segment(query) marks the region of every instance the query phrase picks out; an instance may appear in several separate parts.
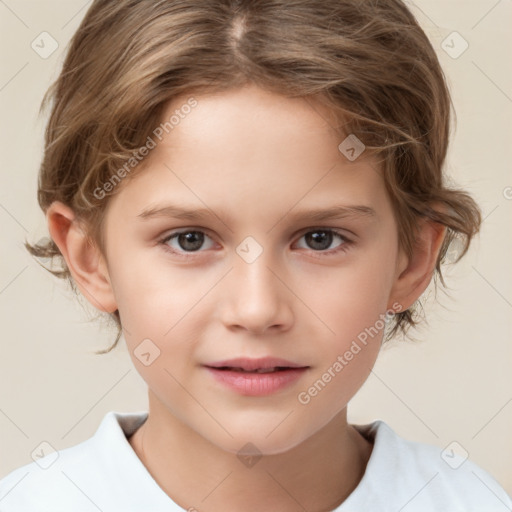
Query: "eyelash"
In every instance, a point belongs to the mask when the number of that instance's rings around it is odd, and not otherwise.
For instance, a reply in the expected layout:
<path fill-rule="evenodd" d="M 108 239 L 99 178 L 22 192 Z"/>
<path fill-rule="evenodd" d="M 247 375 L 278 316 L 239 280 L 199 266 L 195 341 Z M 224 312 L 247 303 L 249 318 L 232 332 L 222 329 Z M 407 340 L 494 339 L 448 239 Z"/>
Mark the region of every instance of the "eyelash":
<path fill-rule="evenodd" d="M 353 243 L 353 241 L 349 239 L 342 233 L 332 228 L 312 228 L 305 232 L 303 232 L 299 239 L 310 233 L 323 232 L 332 234 L 339 237 L 343 242 L 341 245 L 334 249 L 328 250 L 309 250 L 315 253 L 326 254 L 329 256 L 347 251 Z M 196 251 L 184 252 L 173 250 L 168 244 L 168 242 L 182 234 L 193 232 L 201 233 L 210 238 L 205 232 L 199 229 L 191 228 L 171 233 L 165 236 L 165 238 L 161 239 L 158 243 L 163 246 L 164 250 L 183 259 L 187 259 L 195 257 L 196 253 L 205 252 L 200 250 Z M 317 257 L 324 257 L 322 256 L 314 256 Z"/>

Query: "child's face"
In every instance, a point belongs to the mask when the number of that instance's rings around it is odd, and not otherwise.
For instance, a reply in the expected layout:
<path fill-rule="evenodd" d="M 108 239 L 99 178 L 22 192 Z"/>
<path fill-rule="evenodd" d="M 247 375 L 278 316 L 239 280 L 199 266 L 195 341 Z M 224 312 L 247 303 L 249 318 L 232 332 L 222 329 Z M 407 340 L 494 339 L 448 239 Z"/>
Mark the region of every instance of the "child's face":
<path fill-rule="evenodd" d="M 234 452 L 249 441 L 268 454 L 284 451 L 306 440 L 341 412 L 369 375 L 382 344 L 382 315 L 394 305 L 393 286 L 401 268 L 397 228 L 379 169 L 365 152 L 352 163 L 337 149 L 342 139 L 325 122 L 325 112 L 312 102 L 285 98 L 252 87 L 216 95 L 196 96 L 198 103 L 148 155 L 147 167 L 110 200 L 105 221 L 106 253 L 109 275 L 133 363 L 150 388 L 151 408 L 164 421 L 172 416 L 218 446 Z M 206 365 L 236 358 L 258 358 L 279 357 L 306 369 L 284 372 L 291 378 L 287 385 L 271 374 L 245 377 L 253 380 L 253 394 L 222 382 L 217 376 L 229 375 L 221 370 L 209 370 Z M 374 209 L 375 215 L 359 214 L 344 218 L 317 221 L 307 214 L 295 219 L 297 212 L 360 205 Z M 195 211 L 206 208 L 207 214 L 200 219 L 174 218 L 169 210 L 153 215 L 142 214 L 171 207 Z M 173 102 L 164 115 L 165 121 L 189 99 L 185 96 Z M 160 241 L 179 231 L 201 232 L 171 239 L 165 244 Z M 133 353 L 150 352 L 142 363 Z M 325 230 L 337 230 L 346 240 Z M 161 353 L 155 360 L 154 343 Z"/>

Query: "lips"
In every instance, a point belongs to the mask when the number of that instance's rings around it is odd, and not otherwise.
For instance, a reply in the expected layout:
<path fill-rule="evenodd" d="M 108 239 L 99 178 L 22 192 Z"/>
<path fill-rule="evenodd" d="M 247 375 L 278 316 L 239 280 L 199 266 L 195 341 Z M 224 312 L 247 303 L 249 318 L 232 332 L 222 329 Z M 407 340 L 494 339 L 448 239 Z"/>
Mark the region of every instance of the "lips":
<path fill-rule="evenodd" d="M 257 359 L 241 358 L 211 363 L 204 366 L 216 381 L 238 394 L 249 396 L 262 396 L 272 394 L 290 386 L 303 376 L 310 366 L 302 366 L 296 363 L 282 359 L 268 357 Z"/>

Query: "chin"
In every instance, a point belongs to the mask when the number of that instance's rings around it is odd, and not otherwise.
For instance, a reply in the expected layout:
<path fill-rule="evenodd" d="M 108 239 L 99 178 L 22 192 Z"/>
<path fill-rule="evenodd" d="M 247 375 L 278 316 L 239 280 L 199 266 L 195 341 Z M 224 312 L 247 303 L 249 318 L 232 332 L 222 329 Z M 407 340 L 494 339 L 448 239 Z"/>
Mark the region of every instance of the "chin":
<path fill-rule="evenodd" d="M 211 430 L 205 437 L 224 451 L 237 455 L 243 455 L 244 449 L 249 455 L 253 452 L 260 455 L 277 455 L 282 454 L 294 449 L 314 434 L 314 430 L 309 434 L 303 430 L 299 431 L 296 429 L 297 424 L 282 425 L 277 427 L 275 423 L 270 426 L 245 428 L 235 429 L 230 429 L 230 434 L 234 437 L 220 436 L 216 436 L 216 440 L 211 438 Z"/>

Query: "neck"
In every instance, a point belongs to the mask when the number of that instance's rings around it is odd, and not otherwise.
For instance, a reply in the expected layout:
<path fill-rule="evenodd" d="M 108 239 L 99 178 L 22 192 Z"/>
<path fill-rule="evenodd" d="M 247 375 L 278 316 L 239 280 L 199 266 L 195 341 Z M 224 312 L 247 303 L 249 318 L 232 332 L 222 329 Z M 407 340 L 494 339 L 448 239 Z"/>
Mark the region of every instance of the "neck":
<path fill-rule="evenodd" d="M 152 410 L 150 394 L 150 412 L 147 420 L 129 440 L 132 447 L 158 485 L 180 506 L 185 509 L 213 512 L 228 510 L 250 512 L 273 510 L 292 512 L 307 510 L 324 511 L 332 510 L 342 503 L 355 488 L 363 476 L 373 446 L 346 422 L 346 408 L 341 411 L 324 427 L 298 446 L 284 453 L 264 456 L 253 465 L 244 465 L 235 454 L 229 453 L 214 445 L 181 422 L 167 411 Z"/>

